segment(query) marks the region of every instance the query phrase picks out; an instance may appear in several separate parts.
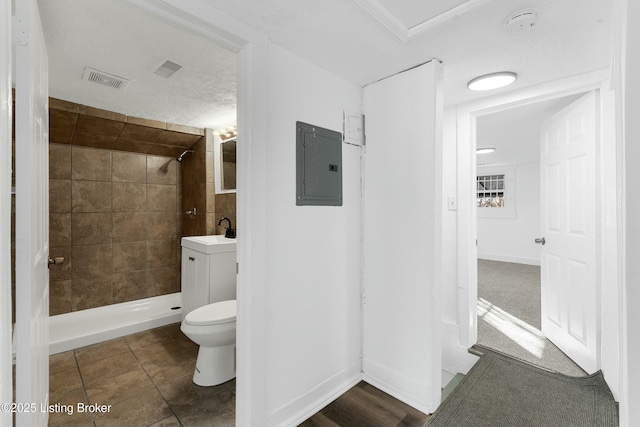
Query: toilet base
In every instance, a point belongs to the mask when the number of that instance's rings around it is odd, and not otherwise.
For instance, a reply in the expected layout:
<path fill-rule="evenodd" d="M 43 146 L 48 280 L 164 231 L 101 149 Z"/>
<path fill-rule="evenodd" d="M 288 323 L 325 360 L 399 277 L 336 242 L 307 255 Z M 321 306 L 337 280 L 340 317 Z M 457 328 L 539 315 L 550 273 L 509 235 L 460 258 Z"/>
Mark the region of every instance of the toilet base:
<path fill-rule="evenodd" d="M 212 386 L 221 384 L 235 378 L 235 343 L 227 346 L 213 347 L 208 347 L 200 346 L 198 353 L 193 379 L 194 383 L 200 386 Z"/>

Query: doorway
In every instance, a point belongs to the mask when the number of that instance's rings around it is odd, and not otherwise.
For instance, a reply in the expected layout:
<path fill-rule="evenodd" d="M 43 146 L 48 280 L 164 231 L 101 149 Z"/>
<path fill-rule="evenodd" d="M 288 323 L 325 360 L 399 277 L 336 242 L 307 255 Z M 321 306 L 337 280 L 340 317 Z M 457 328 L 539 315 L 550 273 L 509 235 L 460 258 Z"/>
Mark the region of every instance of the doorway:
<path fill-rule="evenodd" d="M 580 93 L 517 107 L 479 117 L 476 124 L 476 133 L 478 150 L 475 183 L 477 192 L 478 284 L 478 344 L 526 361 L 541 367 L 572 376 L 584 376 L 585 372 L 548 339 L 541 331 L 541 286 L 540 263 L 541 245 L 534 242 L 540 235 L 540 129 L 543 122 L 584 95 Z"/>
<path fill-rule="evenodd" d="M 594 170 L 596 174 L 595 188 L 596 198 L 594 202 L 596 218 L 596 228 L 604 233 L 596 242 L 596 253 L 595 270 L 592 275 L 596 282 L 594 316 L 591 312 L 592 319 L 597 322 L 595 330 L 607 329 L 601 333 L 605 341 L 612 341 L 612 345 L 602 346 L 600 334 L 594 342 L 596 349 L 591 352 L 594 357 L 593 366 L 609 365 L 612 373 L 619 371 L 614 349 L 616 344 L 614 330 L 606 323 L 600 324 L 602 309 L 609 315 L 614 315 L 612 307 L 606 302 L 619 296 L 615 285 L 618 281 L 618 271 L 605 266 L 617 260 L 617 250 L 608 242 L 616 239 L 617 227 L 615 218 L 616 182 L 617 167 L 616 158 L 616 139 L 613 126 L 615 122 L 614 111 L 615 100 L 609 87 L 607 69 L 589 73 L 500 94 L 457 106 L 456 115 L 457 154 L 455 160 L 457 167 L 457 180 L 456 189 L 458 202 L 456 219 L 457 235 L 457 273 L 458 324 L 463 325 L 459 330 L 459 344 L 469 348 L 477 342 L 478 331 L 477 320 L 478 265 L 476 199 L 476 137 L 477 121 L 484 116 L 535 103 L 593 91 L 599 95 L 596 104 L 599 143 Z"/>
<path fill-rule="evenodd" d="M 256 133 L 264 134 L 264 127 L 261 122 L 256 124 L 256 120 L 263 120 L 264 97 L 254 97 L 254 88 L 263 88 L 260 81 L 254 81 L 259 71 L 261 75 L 265 67 L 261 57 L 254 58 L 264 52 L 263 46 L 257 47 L 252 43 L 252 33 L 247 32 L 244 28 L 233 28 L 240 33 L 249 36 L 245 39 L 234 36 L 233 41 L 229 41 L 226 46 L 237 49 L 238 53 L 237 58 L 238 68 L 243 71 L 238 79 L 239 117 L 240 126 L 246 136 Z M 231 37 L 230 25 L 224 22 L 224 18 L 212 17 L 208 6 L 200 6 L 198 10 L 184 11 L 184 14 L 176 13 L 167 15 L 164 11 L 153 6 L 149 6 L 145 8 L 154 12 L 178 26 L 196 30 L 202 33 L 206 33 L 210 39 L 221 39 L 225 37 Z M 249 393 L 244 391 L 252 388 L 239 384 L 238 401 L 249 401 L 244 396 Z M 250 190 L 251 182 L 248 178 L 239 178 L 248 185 L 243 187 L 245 198 L 249 198 L 252 194 Z M 243 340 L 247 326 L 238 327 L 239 342 Z M 239 361 L 239 370 L 246 369 L 248 356 Z M 46 347 L 42 346 L 37 349 L 43 360 L 47 356 Z M 39 380 L 45 390 L 47 390 L 45 376 L 41 376 Z M 245 376 L 239 383 L 245 384 L 251 381 Z M 248 252 L 250 248 L 248 243 L 240 252 Z M 244 157 L 249 150 L 248 146 L 242 150 Z M 245 242 L 249 242 L 250 238 L 247 232 Z M 251 414 L 253 411 L 247 410 L 242 414 Z M 207 26 L 201 23 L 206 18 Z M 11 326 L 3 323 L 2 328 Z M 246 307 L 238 307 L 241 312 Z M 37 211 L 47 212 L 42 208 Z M 243 406 L 248 407 L 248 404 L 239 404 Z M 195 19 L 195 14 L 201 19 Z M 250 415 L 244 415 L 246 419 Z"/>

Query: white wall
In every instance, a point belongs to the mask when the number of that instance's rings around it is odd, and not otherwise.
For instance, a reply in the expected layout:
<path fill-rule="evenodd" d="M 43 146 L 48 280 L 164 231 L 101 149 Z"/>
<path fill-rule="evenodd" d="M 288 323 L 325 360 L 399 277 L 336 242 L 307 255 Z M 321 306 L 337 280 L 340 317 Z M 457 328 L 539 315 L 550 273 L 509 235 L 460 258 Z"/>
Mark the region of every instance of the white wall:
<path fill-rule="evenodd" d="M 508 165 L 514 172 L 515 189 L 512 200 L 515 204 L 515 218 L 490 218 L 486 216 L 478 216 L 478 258 L 499 261 L 536 265 L 540 265 L 540 246 L 534 243 L 534 239 L 540 236 L 540 196 L 539 187 L 540 179 L 538 159 L 529 163 L 514 165 Z M 486 168 L 478 167 L 477 171 L 478 175 L 483 174 Z M 501 169 L 499 167 L 495 167 L 491 170 Z"/>
<path fill-rule="evenodd" d="M 442 134 L 441 64 L 436 60 L 392 76 L 365 87 L 363 93 L 366 123 L 364 222 L 364 287 L 365 295 L 363 311 L 364 326 L 363 379 L 369 383 L 424 412 L 432 413 L 440 403 L 440 296 L 438 283 L 441 233 L 439 221 L 440 204 L 438 187 L 436 147 L 441 144 Z"/>
<path fill-rule="evenodd" d="M 601 242 L 599 272 L 600 282 L 602 335 L 601 340 L 601 368 L 607 382 L 617 401 L 621 400 L 621 342 L 620 338 L 621 324 L 621 295 L 622 275 L 620 270 L 621 264 L 621 252 L 619 248 L 618 231 L 620 227 L 618 217 L 620 213 L 620 194 L 616 189 L 619 173 L 617 165 L 617 142 L 615 126 L 615 91 L 603 89 L 600 94 L 603 104 L 603 125 L 601 129 L 600 150 L 600 163 L 599 167 L 603 175 L 601 190 L 598 194 L 600 208 L 597 214 L 600 219 L 599 230 Z"/>
<path fill-rule="evenodd" d="M 638 197 L 637 184 L 640 180 L 640 169 L 637 164 L 640 159 L 640 123 L 638 119 L 640 112 L 640 83 L 637 78 L 640 68 L 640 28 L 636 24 L 640 16 L 640 3 L 632 1 L 618 2 L 626 8 L 626 23 L 621 27 L 627 31 L 622 33 L 622 44 L 627 46 L 622 51 L 622 70 L 623 108 L 624 120 L 622 129 L 624 141 L 625 190 L 623 212 L 626 230 L 624 235 L 626 252 L 624 256 L 625 267 L 624 272 L 625 276 L 623 303 L 623 358 L 624 362 L 623 373 L 623 399 L 621 403 L 621 426 L 635 426 L 640 422 L 640 361 L 640 342 L 637 329 L 640 324 L 640 275 L 640 221 L 640 197 Z"/>
<path fill-rule="evenodd" d="M 441 252 L 442 260 L 441 283 L 441 311 L 442 385 L 444 386 L 458 373 L 466 374 L 479 358 L 468 353 L 468 346 L 462 345 L 460 338 L 467 326 L 463 324 L 464 328 L 460 328 L 461 322 L 460 318 L 465 316 L 468 296 L 467 288 L 461 285 L 458 261 L 458 213 L 457 206 L 460 202 L 457 189 L 458 183 L 457 130 L 457 107 L 451 107 L 444 110 L 443 133 L 443 140 L 442 147 L 438 149 L 441 163 L 442 183 L 442 239 Z M 469 187 L 474 186 L 470 178 Z M 454 206 L 450 206 L 450 201 L 454 201 Z"/>
<path fill-rule="evenodd" d="M 443 133 L 443 142 L 439 155 L 442 166 L 442 238 L 442 270 L 441 275 L 442 285 L 442 321 L 451 324 L 457 324 L 458 299 L 457 294 L 457 221 L 458 217 L 456 206 L 450 207 L 449 203 L 450 197 L 457 206 L 457 182 L 456 117 L 457 113 L 455 108 L 448 108 L 444 110 Z"/>
<path fill-rule="evenodd" d="M 297 424 L 361 379 L 360 309 L 361 277 L 361 148 L 343 143 L 343 207 L 296 206 L 296 120 L 342 132 L 343 110 L 361 111 L 361 89 L 271 43 L 268 48 L 267 88 L 266 189 L 266 277 L 256 279 L 252 286 L 264 287 L 265 300 L 254 304 L 264 304 L 266 312 L 265 338 L 265 386 L 267 425 L 288 425 Z"/>

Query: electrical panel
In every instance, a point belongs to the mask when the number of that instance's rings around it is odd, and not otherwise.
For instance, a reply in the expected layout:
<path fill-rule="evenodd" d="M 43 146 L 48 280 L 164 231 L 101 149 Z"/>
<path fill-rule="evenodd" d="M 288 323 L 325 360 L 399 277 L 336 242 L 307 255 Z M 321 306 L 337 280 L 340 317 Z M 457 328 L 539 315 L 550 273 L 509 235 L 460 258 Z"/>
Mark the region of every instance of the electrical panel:
<path fill-rule="evenodd" d="M 297 181 L 296 205 L 301 206 L 305 205 L 322 206 L 342 206 L 342 133 L 301 122 L 296 122 L 296 157 L 297 165 L 296 169 Z"/>

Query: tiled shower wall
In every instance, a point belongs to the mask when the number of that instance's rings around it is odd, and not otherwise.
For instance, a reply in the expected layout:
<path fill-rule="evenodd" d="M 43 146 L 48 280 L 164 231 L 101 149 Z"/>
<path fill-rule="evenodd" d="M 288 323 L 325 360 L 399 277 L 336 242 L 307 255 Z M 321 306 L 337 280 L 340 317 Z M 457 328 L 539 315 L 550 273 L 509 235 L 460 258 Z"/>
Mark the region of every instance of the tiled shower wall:
<path fill-rule="evenodd" d="M 50 268 L 50 315 L 58 314 L 180 291 L 179 257 L 181 229 L 180 179 L 175 158 L 50 143 L 50 257 L 65 257 L 65 264 Z"/>
<path fill-rule="evenodd" d="M 236 194 L 215 195 L 214 188 L 213 140 L 192 135 L 198 129 L 130 117 L 50 98 L 50 257 L 65 257 L 65 264 L 50 268 L 50 315 L 58 314 L 180 291 L 180 238 L 184 235 L 209 234 L 224 234 L 225 228 L 216 225 L 221 217 L 229 217 L 236 228 Z M 189 220 L 182 209 L 183 187 L 185 192 L 190 192 L 198 205 L 199 225 L 195 230 L 187 230 Z M 12 196 L 12 316 L 15 320 L 15 196 Z M 88 139 L 83 132 L 90 130 L 78 126 L 96 116 L 103 126 L 93 126 L 94 137 Z M 104 130 L 113 128 L 113 121 L 121 121 L 126 128 L 118 135 L 104 135 Z M 173 157 L 192 146 L 197 152 L 187 156 L 181 165 Z M 183 173 L 195 175 L 199 185 L 182 182 Z M 165 131 L 158 134 L 151 132 L 154 127 Z M 125 139 L 135 135 L 136 142 Z M 146 137 L 158 139 L 140 141 Z M 188 165 L 192 160 L 198 165 Z"/>
<path fill-rule="evenodd" d="M 199 140 L 193 147 L 194 153 L 185 157 L 182 163 L 183 167 L 182 177 L 183 183 L 182 207 L 183 213 L 195 207 L 198 213 L 194 219 L 184 218 L 184 236 L 225 234 L 227 224 L 226 220 L 222 226 L 218 226 L 219 219 L 226 217 L 230 219 L 233 228 L 237 228 L 236 203 L 236 193 L 215 194 L 215 180 L 217 176 L 215 169 L 213 136 L 209 130 L 205 139 Z"/>

